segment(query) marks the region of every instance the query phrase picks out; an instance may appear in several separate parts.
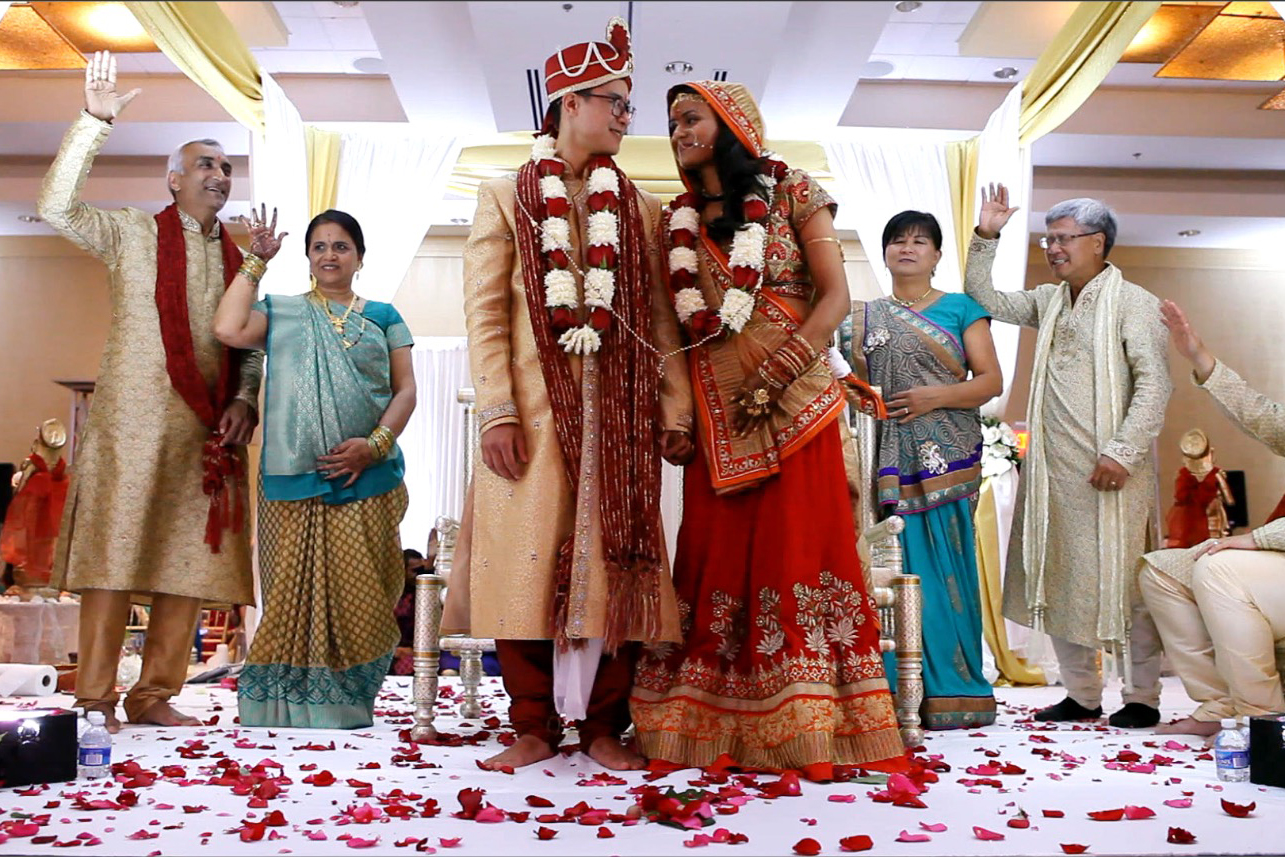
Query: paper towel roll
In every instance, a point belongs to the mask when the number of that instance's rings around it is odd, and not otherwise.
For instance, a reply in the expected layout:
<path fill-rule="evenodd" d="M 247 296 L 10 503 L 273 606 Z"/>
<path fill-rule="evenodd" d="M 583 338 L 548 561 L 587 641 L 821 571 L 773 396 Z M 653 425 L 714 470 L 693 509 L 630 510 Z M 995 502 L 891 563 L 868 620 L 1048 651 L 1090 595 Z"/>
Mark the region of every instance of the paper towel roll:
<path fill-rule="evenodd" d="M 52 666 L 28 664 L 0 664 L 0 696 L 41 696 L 50 695 L 56 692 L 57 676 L 56 670 Z"/>

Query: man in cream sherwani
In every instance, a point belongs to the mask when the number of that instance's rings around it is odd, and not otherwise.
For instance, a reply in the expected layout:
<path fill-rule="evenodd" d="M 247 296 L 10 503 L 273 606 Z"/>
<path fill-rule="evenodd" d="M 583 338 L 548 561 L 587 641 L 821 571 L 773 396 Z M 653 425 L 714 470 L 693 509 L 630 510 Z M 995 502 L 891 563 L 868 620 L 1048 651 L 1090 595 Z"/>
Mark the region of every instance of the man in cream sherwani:
<path fill-rule="evenodd" d="M 1049 267 L 1060 280 L 1025 291 L 998 292 L 991 283 L 991 268 L 1000 230 L 1016 209 L 1008 207 L 1003 185 L 984 193 L 979 225 L 970 245 L 964 289 L 999 321 L 1038 328 L 1027 421 L 1031 437 L 1022 474 L 1005 579 L 1004 616 L 1051 635 L 1068 698 L 1035 714 L 1041 722 L 1100 718 L 1103 683 L 1098 651 L 1105 648 L 1121 660 L 1125 677 L 1124 707 L 1110 716 L 1110 725 L 1128 728 L 1152 727 L 1159 721 L 1161 650 L 1156 630 L 1137 590 L 1135 566 L 1146 547 L 1154 480 L 1153 443 L 1160 430 L 1171 389 L 1165 329 L 1160 321 L 1158 299 L 1126 279 L 1107 259 L 1118 231 L 1114 213 L 1098 199 L 1073 199 L 1056 204 L 1045 215 L 1046 234 L 1041 240 Z"/>

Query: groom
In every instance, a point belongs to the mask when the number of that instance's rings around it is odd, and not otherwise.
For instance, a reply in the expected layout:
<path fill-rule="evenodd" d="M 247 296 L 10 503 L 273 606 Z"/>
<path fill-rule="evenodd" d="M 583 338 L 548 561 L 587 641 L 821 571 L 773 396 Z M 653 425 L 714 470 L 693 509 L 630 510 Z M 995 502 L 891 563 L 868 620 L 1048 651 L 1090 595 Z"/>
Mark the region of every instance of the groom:
<path fill-rule="evenodd" d="M 618 18 L 609 22 L 606 42 L 579 43 L 555 53 L 544 65 L 549 108 L 532 158 L 516 174 L 483 183 L 472 230 L 464 252 L 465 311 L 484 462 L 472 485 L 471 634 L 495 638 L 517 743 L 483 763 L 492 770 L 528 765 L 553 756 L 562 738 L 564 717 L 577 723 L 581 749 L 610 770 L 639 769 L 644 760 L 619 742 L 630 721 L 628 708 L 637 642 L 679 640 L 678 610 L 664 557 L 659 510 L 660 455 L 677 462 L 691 457 L 691 394 L 682 357 L 676 317 L 660 280 L 658 243 L 659 201 L 636 188 L 613 163 L 634 112 L 629 100 L 633 64 L 626 24 Z"/>

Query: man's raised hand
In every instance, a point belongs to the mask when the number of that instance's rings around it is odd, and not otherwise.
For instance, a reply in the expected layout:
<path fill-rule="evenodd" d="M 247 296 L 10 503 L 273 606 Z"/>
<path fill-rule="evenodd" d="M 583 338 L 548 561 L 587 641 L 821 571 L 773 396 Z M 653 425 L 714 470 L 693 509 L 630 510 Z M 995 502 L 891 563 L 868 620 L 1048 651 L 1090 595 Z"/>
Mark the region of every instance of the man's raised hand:
<path fill-rule="evenodd" d="M 122 95 L 116 89 L 117 65 L 115 57 L 108 51 L 96 52 L 86 67 L 85 86 L 85 110 L 92 116 L 103 121 L 112 122 L 142 90 L 136 88 Z"/>

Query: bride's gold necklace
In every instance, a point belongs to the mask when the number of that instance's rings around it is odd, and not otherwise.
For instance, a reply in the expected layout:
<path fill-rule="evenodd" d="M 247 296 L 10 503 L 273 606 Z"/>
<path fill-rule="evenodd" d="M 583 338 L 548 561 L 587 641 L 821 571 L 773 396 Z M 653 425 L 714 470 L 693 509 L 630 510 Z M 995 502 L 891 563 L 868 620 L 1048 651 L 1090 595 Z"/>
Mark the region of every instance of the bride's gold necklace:
<path fill-rule="evenodd" d="M 319 301 L 325 313 L 330 324 L 340 338 L 341 342 L 346 349 L 351 347 L 359 341 L 364 331 L 366 321 L 364 315 L 359 314 L 361 325 L 355 337 L 351 342 L 344 338 L 344 331 L 349 317 L 353 311 L 358 296 L 354 293 L 344 313 L 340 316 L 336 316 L 330 307 L 330 300 L 314 285 L 312 289 L 315 299 Z"/>
<path fill-rule="evenodd" d="M 933 292 L 933 286 L 930 284 L 927 290 L 917 297 L 912 299 L 903 299 L 899 298 L 893 293 L 888 296 L 891 301 L 904 308 L 910 308 L 927 298 Z"/>

